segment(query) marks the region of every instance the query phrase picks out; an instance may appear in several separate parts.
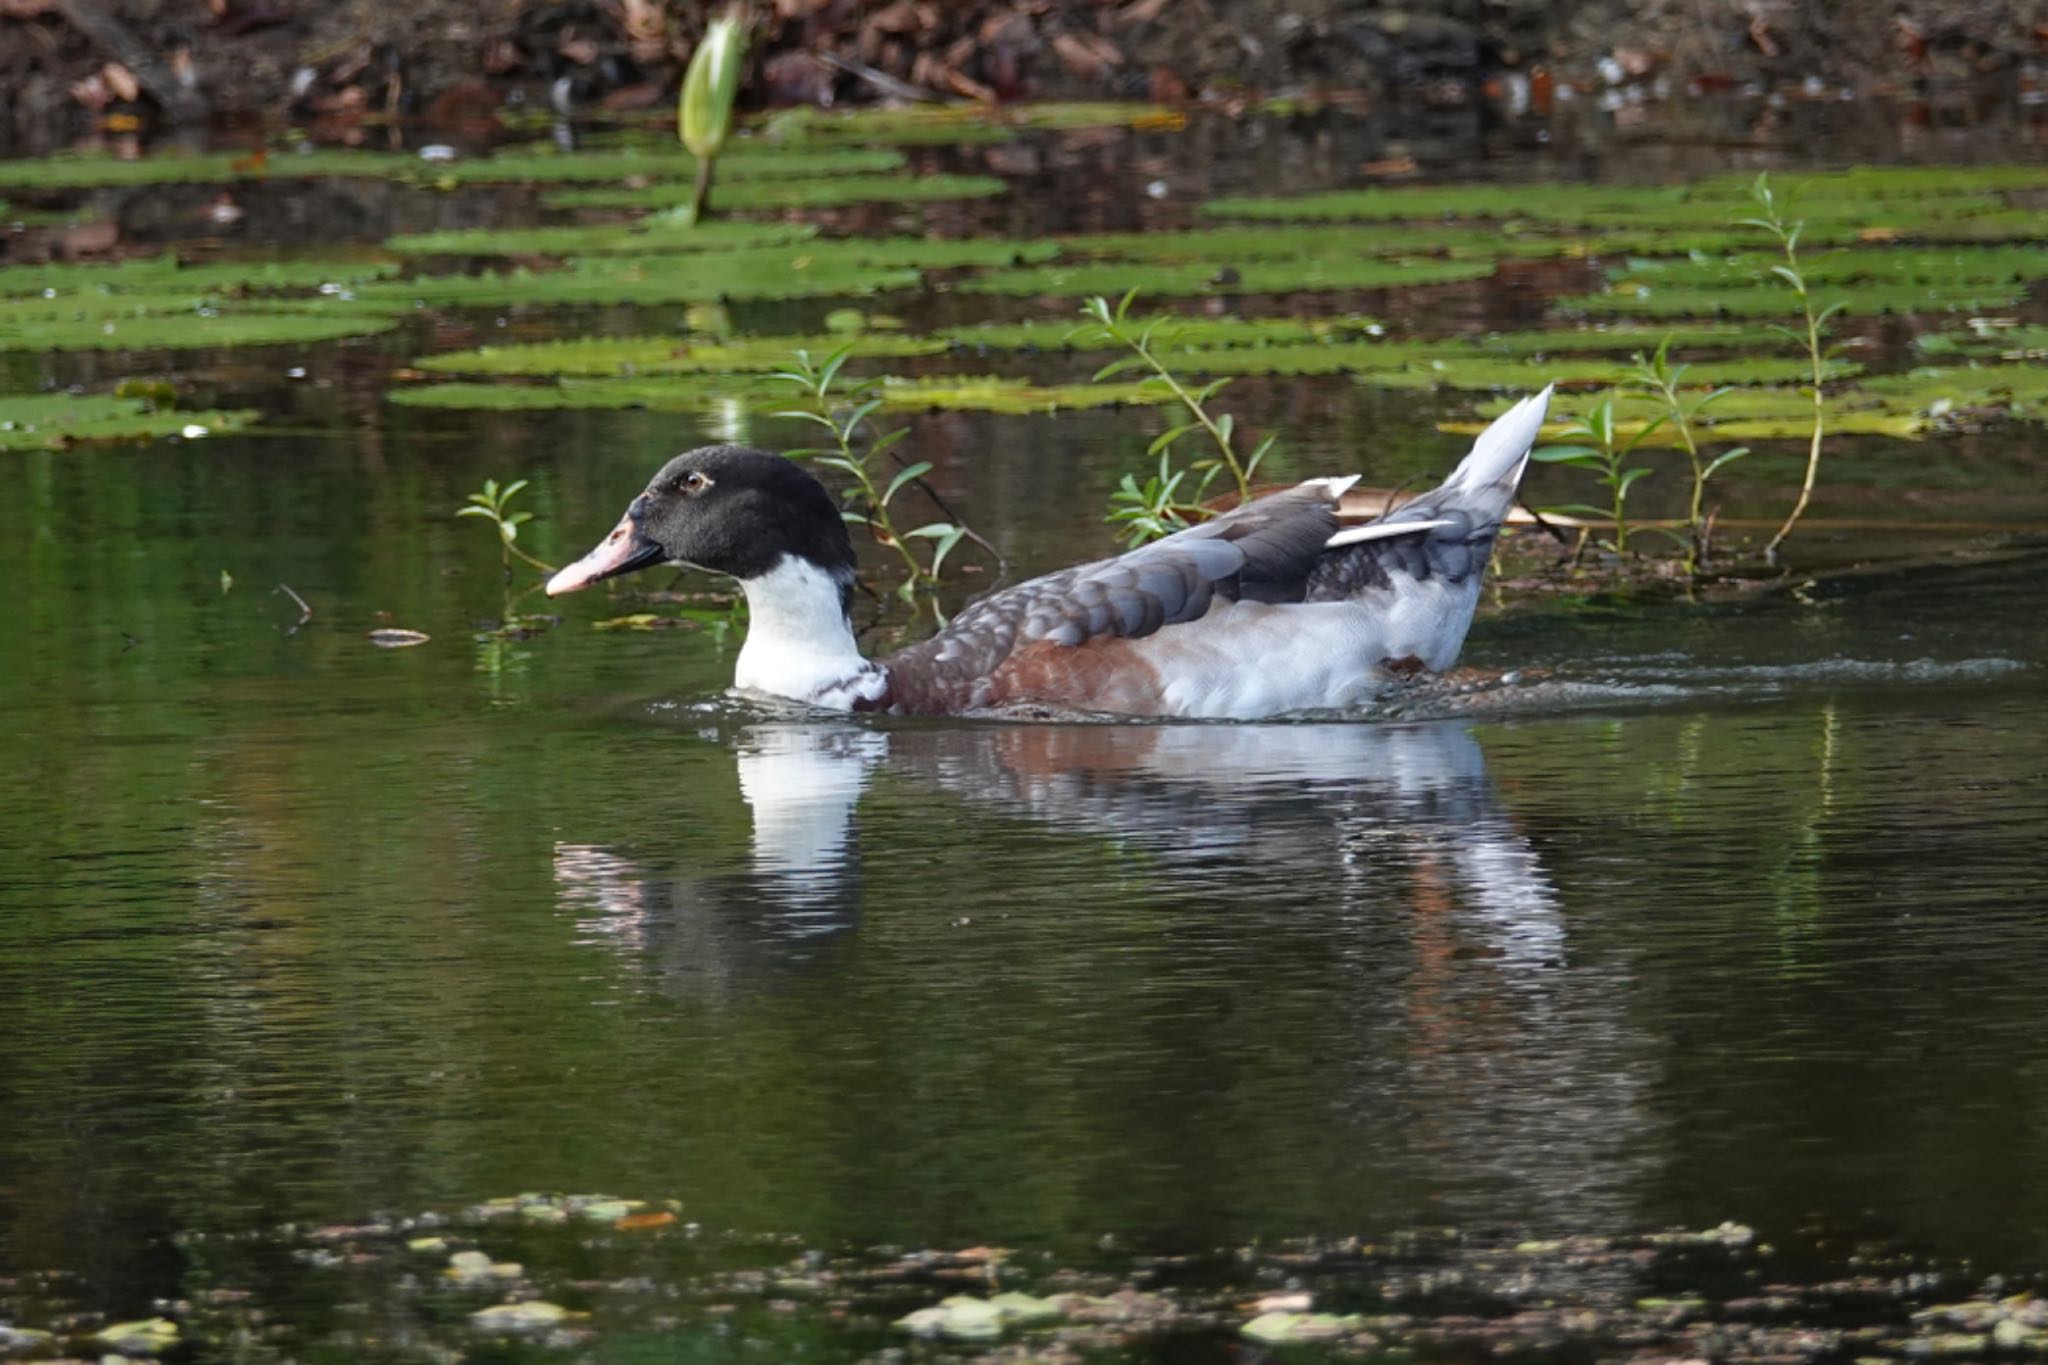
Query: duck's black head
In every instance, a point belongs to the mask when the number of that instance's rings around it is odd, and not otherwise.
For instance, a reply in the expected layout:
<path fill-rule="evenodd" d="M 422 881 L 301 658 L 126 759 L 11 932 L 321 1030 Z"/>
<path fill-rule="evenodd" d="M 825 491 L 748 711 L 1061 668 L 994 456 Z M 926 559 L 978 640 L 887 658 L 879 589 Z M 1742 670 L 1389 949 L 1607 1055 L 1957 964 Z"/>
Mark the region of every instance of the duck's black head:
<path fill-rule="evenodd" d="M 745 580 L 767 574 L 790 555 L 808 560 L 849 585 L 855 564 L 851 541 L 839 508 L 824 486 L 804 468 L 782 456 L 749 447 L 723 445 L 698 448 L 670 459 L 632 502 L 615 529 L 586 556 L 555 574 L 546 587 L 551 596 L 578 590 L 598 581 L 663 562 L 679 562 Z"/>

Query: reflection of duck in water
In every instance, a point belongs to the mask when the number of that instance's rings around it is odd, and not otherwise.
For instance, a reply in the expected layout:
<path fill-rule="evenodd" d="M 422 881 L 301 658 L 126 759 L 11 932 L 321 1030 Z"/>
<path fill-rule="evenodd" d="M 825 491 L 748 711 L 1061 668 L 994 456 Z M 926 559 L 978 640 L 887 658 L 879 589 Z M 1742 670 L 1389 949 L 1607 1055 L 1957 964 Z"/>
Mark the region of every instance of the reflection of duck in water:
<path fill-rule="evenodd" d="M 860 891 L 853 811 L 873 769 L 887 753 L 888 738 L 878 731 L 842 724 L 756 726 L 741 737 L 735 753 L 740 792 L 753 821 L 749 867 L 742 873 L 668 876 L 626 855 L 599 846 L 561 843 L 554 850 L 555 881 L 562 901 L 596 939 L 654 954 L 665 972 L 727 976 L 741 969 L 750 944 L 772 962 L 797 962 L 809 955 L 806 945 L 854 926 Z"/>
<path fill-rule="evenodd" d="M 555 853 L 560 903 L 587 936 L 616 953 L 618 984 L 675 998 L 681 1028 L 809 1058 L 818 1103 L 862 1133 L 887 1115 L 969 1136 L 1053 1113 L 1129 1153 L 1188 1197 L 1270 1205 L 1270 1190 L 1215 1192 L 1232 1179 L 1328 1182 L 1343 1217 L 1474 1218 L 1524 1217 L 1531 1232 L 1634 1226 L 1654 1113 L 1644 1102 L 1665 1040 L 1632 1022 L 1633 961 L 1596 936 L 1574 937 L 1552 877 L 1494 788 L 1472 727 L 1446 723 L 1209 726 L 745 724 L 701 752 L 710 764 L 732 763 L 752 821 L 735 869 L 717 871 L 725 823 L 689 795 L 725 786 L 702 772 L 678 794 L 682 828 L 708 832 L 653 859 L 568 844 Z M 1074 1154 L 1073 1133 L 1052 1122 L 1044 1151 Z"/>
<path fill-rule="evenodd" d="M 1161 894 L 1236 881 L 1280 893 L 1348 903 L 1384 879 L 1386 893 L 1424 857 L 1458 885 L 1471 926 L 1502 958 L 1535 966 L 1556 957 L 1561 935 L 1554 899 L 1532 851 L 1497 806 L 1480 747 L 1465 725 L 1447 722 L 1427 725 L 1324 724 L 1237 726 L 1046 725 L 879 729 L 841 723 L 750 726 L 732 749 L 741 792 L 753 819 L 749 866 L 742 872 L 670 879 L 602 847 L 564 844 L 556 849 L 557 887 L 587 928 L 681 965 L 670 950 L 729 958 L 749 944 L 784 962 L 807 956 L 815 939 L 856 925 L 861 897 L 856 809 L 876 770 L 886 768 L 891 780 L 999 816 L 1022 812 L 1043 827 L 1147 850 Z M 956 835 L 970 817 L 942 821 Z"/>
<path fill-rule="evenodd" d="M 856 558 L 840 509 L 816 478 L 783 457 L 739 446 L 706 447 L 669 460 L 602 543 L 547 584 L 554 595 L 662 561 L 692 564 L 739 579 L 749 601 L 750 629 L 736 666 L 736 686 L 838 710 L 947 714 L 1010 706 L 1044 706 L 1121 714 L 1238 719 L 1355 705 L 1415 670 L 1444 671 L 1455 661 L 1475 610 L 1483 572 L 1546 410 L 1548 390 L 1497 418 L 1442 487 L 1362 525 L 1340 526 L 1337 508 L 1352 478 L 1315 479 L 1120 556 L 1063 570 L 971 603 L 937 636 L 876 662 L 861 657 L 847 614 Z"/>

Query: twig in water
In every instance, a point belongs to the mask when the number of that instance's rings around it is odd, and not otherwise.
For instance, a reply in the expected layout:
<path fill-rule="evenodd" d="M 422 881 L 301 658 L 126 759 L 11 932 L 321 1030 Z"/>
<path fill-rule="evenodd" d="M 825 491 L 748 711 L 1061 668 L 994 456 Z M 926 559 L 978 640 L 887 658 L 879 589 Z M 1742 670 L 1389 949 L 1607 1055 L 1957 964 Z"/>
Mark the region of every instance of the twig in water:
<path fill-rule="evenodd" d="M 310 605 L 294 590 L 288 585 L 280 582 L 275 590 L 289 597 L 297 606 L 300 613 L 295 623 L 284 631 L 287 636 L 293 635 L 313 619 L 314 613 Z"/>

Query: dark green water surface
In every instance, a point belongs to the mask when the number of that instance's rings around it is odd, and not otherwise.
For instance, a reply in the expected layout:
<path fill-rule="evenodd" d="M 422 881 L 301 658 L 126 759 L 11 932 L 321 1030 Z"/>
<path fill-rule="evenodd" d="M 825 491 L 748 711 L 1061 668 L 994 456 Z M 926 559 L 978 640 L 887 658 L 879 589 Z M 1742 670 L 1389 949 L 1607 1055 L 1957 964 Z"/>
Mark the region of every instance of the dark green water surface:
<path fill-rule="evenodd" d="M 553 560 L 582 552 L 664 455 L 711 438 L 793 439 L 772 421 L 639 414 L 414 414 L 380 404 L 356 374 L 403 357 L 413 337 L 223 366 L 219 384 L 265 394 L 269 433 L 0 458 L 0 1278 L 64 1270 L 82 1306 L 138 1317 L 194 1274 L 190 1237 L 457 1207 L 529 1189 L 677 1198 L 701 1227 L 819 1244 L 1191 1251 L 1273 1238 L 1454 1225 L 1514 1239 L 1743 1222 L 1772 1238 L 1837 1228 L 1988 1266 L 2048 1266 L 2048 611 L 2048 553 L 2026 536 L 1939 536 L 1864 572 L 1822 574 L 1720 602 L 1510 600 L 1476 627 L 1465 662 L 1516 675 L 1468 694 L 1442 688 L 1345 723 L 1206 726 L 866 722 L 774 712 L 723 696 L 737 646 L 709 630 L 596 631 L 635 599 L 568 598 L 557 627 L 523 641 L 488 636 L 508 594 L 487 530 L 449 514 L 485 476 L 531 476 L 529 542 Z M 1102 495 L 1150 437 L 1129 412 L 1038 418 L 919 416 L 911 443 L 964 513 L 1030 573 L 1103 552 Z M 1449 462 L 1426 401 L 1333 383 L 1244 388 L 1305 473 L 1360 469 L 1382 483 Z M 2044 507 L 2033 447 L 2006 435 L 1929 471 L 1965 520 Z M 1851 513 L 1913 479 L 1897 452 L 1841 474 Z M 384 626 L 428 632 L 424 646 L 380 650 L 365 633 Z M 1839 564 L 1867 549 L 1819 533 L 1807 553 Z M 1738 484 L 1760 513 L 1783 500 Z"/>
<path fill-rule="evenodd" d="M 571 600 L 562 627 L 525 643 L 472 639 L 500 575 L 476 528 L 446 518 L 463 478 L 424 443 L 236 441 L 19 459 L 5 467 L 0 566 L 16 600 L 0 622 L 0 907 L 0 1253 L 17 1266 L 146 1262 L 162 1231 L 434 1206 L 532 1187 L 679 1192 L 704 1223 L 863 1241 L 1127 1239 L 1156 1246 L 1445 1220 L 1547 1233 L 1717 1219 L 1860 1221 L 1965 1254 L 2043 1255 L 2048 942 L 2038 869 L 2048 785 L 2040 678 L 2048 559 L 2028 551 L 1836 578 L 1726 606 L 1532 607 L 1481 623 L 1467 659 L 1524 671 L 1518 684 L 1413 704 L 1436 719 L 1270 726 L 1024 726 L 853 722 L 762 713 L 720 697 L 732 649 L 704 632 L 594 632 L 605 602 Z M 583 526 L 641 460 L 553 455 L 592 500 L 561 515 Z M 365 641 L 382 616 L 436 638 L 395 652 Z M 316 607 L 304 628 L 270 586 L 283 580 Z"/>

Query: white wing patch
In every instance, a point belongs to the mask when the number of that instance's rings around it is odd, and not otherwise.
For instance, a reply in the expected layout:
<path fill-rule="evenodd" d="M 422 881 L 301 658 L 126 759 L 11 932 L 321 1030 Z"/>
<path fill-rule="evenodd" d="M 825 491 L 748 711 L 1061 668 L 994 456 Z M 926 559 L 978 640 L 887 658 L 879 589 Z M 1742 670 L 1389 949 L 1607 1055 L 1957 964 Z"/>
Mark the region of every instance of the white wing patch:
<path fill-rule="evenodd" d="M 1326 550 L 1365 542 L 1424 532 L 1457 524 L 1447 518 L 1434 520 L 1393 523 L 1376 522 L 1344 529 L 1331 536 L 1325 543 Z"/>

